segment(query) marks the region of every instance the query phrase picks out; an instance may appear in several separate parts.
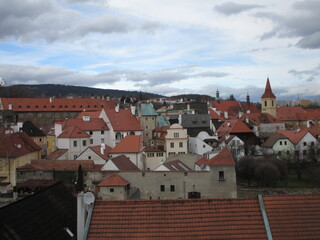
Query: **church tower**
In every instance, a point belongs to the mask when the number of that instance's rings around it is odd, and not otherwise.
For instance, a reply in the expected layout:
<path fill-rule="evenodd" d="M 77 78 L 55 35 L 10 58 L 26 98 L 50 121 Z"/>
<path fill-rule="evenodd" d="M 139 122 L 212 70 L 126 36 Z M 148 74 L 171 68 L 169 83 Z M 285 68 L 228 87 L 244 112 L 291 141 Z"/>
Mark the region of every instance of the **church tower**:
<path fill-rule="evenodd" d="M 267 82 L 266 84 L 265 91 L 261 98 L 261 107 L 262 113 L 268 113 L 272 115 L 272 116 L 276 116 L 276 106 L 277 108 L 276 100 L 276 96 L 273 94 L 270 83 L 269 78 L 267 78 Z"/>

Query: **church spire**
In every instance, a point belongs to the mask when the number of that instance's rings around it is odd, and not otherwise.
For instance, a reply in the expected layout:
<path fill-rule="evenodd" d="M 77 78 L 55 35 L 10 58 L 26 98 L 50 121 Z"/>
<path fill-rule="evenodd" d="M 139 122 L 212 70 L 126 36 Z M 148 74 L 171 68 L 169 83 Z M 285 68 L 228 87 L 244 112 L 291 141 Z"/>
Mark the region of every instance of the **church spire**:
<path fill-rule="evenodd" d="M 271 87 L 269 79 L 269 78 L 268 76 L 266 84 L 265 91 L 261 98 L 276 98 L 276 97 L 273 93 Z"/>
<path fill-rule="evenodd" d="M 247 91 L 246 102 L 249 103 L 250 103 L 250 97 L 248 92 Z"/>

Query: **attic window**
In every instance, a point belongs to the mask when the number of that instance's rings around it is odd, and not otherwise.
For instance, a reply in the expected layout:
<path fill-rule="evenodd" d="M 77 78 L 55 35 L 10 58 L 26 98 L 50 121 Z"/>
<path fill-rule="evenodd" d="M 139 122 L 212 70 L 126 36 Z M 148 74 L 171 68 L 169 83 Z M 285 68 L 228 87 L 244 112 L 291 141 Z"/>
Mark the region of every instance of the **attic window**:
<path fill-rule="evenodd" d="M 19 105 L 18 108 L 21 108 L 21 105 Z"/>
<path fill-rule="evenodd" d="M 53 105 L 50 107 L 55 108 L 55 106 Z"/>
<path fill-rule="evenodd" d="M 67 104 L 66 106 L 65 104 L 65 108 L 68 108 Z"/>
<path fill-rule="evenodd" d="M 60 105 L 59 108 L 62 108 L 62 105 Z"/>
<path fill-rule="evenodd" d="M 30 108 L 30 105 L 27 105 L 27 108 Z"/>
<path fill-rule="evenodd" d="M 35 108 L 38 108 L 38 105 L 36 105 Z"/>
<path fill-rule="evenodd" d="M 46 104 L 45 106 L 44 104 L 43 108 L 47 108 Z"/>
<path fill-rule="evenodd" d="M 97 108 L 97 105 L 94 105 L 94 108 Z"/>
<path fill-rule="evenodd" d="M 80 105 L 80 109 L 81 108 L 84 106 Z"/>
<path fill-rule="evenodd" d="M 86 106 L 89 108 L 90 108 L 90 105 Z"/>
<path fill-rule="evenodd" d="M 73 109 L 74 108 L 77 106 L 73 105 Z"/>
<path fill-rule="evenodd" d="M 101 105 L 101 108 L 103 108 L 103 105 Z"/>

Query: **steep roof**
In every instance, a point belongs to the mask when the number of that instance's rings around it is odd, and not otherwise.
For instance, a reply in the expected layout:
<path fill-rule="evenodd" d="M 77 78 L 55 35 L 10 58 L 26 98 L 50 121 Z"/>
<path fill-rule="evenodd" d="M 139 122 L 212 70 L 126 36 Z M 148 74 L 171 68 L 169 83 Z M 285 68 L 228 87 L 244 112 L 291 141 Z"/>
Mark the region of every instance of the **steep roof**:
<path fill-rule="evenodd" d="M 199 166 L 203 165 L 218 166 L 234 166 L 235 164 L 233 157 L 229 149 L 228 148 L 224 148 L 222 151 L 212 158 L 211 159 L 207 159 L 206 156 L 204 156 L 195 163 Z"/>
<path fill-rule="evenodd" d="M 139 122 L 135 116 L 131 114 L 131 110 L 129 109 L 121 109 L 117 112 L 113 109 L 107 109 L 106 112 L 112 126 L 115 131 L 142 131 L 142 128 Z"/>
<path fill-rule="evenodd" d="M 273 94 L 270 83 L 269 78 L 267 78 L 266 87 L 265 86 L 265 91 L 261 98 L 275 98 L 277 97 Z"/>
<path fill-rule="evenodd" d="M 211 108 L 208 108 L 210 116 L 210 117 L 212 120 L 216 120 L 225 121 L 225 119 L 217 113 Z"/>
<path fill-rule="evenodd" d="M 120 155 L 120 156 L 115 157 L 109 160 L 113 162 L 119 170 L 120 171 L 140 171 L 140 170 L 129 158 L 124 155 Z"/>
<path fill-rule="evenodd" d="M 152 106 L 151 104 L 143 103 L 141 103 L 141 112 L 142 116 L 157 116 L 158 114 Z"/>
<path fill-rule="evenodd" d="M 31 164 L 27 164 L 19 168 L 17 168 L 17 170 L 22 171 L 35 171 L 39 170 L 46 171 L 52 171 L 53 169 L 57 171 L 78 171 L 79 166 L 81 165 L 83 170 L 86 171 L 100 171 L 103 165 L 95 165 L 93 161 L 89 160 L 33 160 L 32 159 Z"/>
<path fill-rule="evenodd" d="M 90 118 L 90 120 L 89 121 L 85 121 L 81 118 L 75 118 L 71 119 L 66 119 L 63 124 L 63 128 L 66 128 L 72 126 L 76 127 L 84 131 L 99 131 L 106 130 L 110 129 L 108 127 L 102 118 Z"/>
<path fill-rule="evenodd" d="M 302 107 L 298 106 L 290 107 L 292 106 L 278 106 L 277 108 L 277 112 L 276 116 L 281 120 L 286 121 L 292 121 L 297 120 L 299 119 L 298 114 L 304 114 L 305 111 L 304 110 Z"/>
<path fill-rule="evenodd" d="M 247 113 L 243 115 L 241 119 L 245 119 L 245 117 L 248 117 L 251 124 L 255 125 L 268 124 L 280 123 L 284 123 L 284 122 L 273 116 L 268 113 Z"/>
<path fill-rule="evenodd" d="M 114 103 L 111 101 L 107 101 L 102 99 L 80 98 L 75 98 L 71 99 L 67 98 L 1 98 L 3 105 L 4 110 L 10 110 L 10 106 L 12 106 L 12 110 L 17 112 L 22 111 L 24 112 L 29 111 L 64 111 L 62 112 L 71 111 L 83 111 L 84 109 L 87 111 L 97 111 L 103 108 L 107 109 L 114 108 Z"/>
<path fill-rule="evenodd" d="M 242 133 L 252 133 L 253 131 L 240 119 L 231 119 L 233 120 L 228 120 L 223 123 L 217 130 L 217 131 L 219 138 L 220 138 L 228 134 L 231 135 L 231 134 Z"/>
<path fill-rule="evenodd" d="M 41 149 L 27 134 L 23 132 L 18 132 L 20 133 L 14 133 L 6 135 L 3 135 L 0 140 L 0 157 L 4 157 L 15 158 L 34 152 L 42 150 Z"/>
<path fill-rule="evenodd" d="M 290 141 L 294 143 L 295 145 L 299 143 L 304 136 L 309 132 L 309 129 L 307 128 L 305 128 L 298 131 L 290 130 L 277 130 L 277 132 L 282 134 L 287 137 Z"/>
<path fill-rule="evenodd" d="M 58 137 L 59 138 L 90 138 L 90 135 L 86 133 L 82 130 L 79 128 L 75 126 L 67 126 L 63 131 Z"/>
<path fill-rule="evenodd" d="M 42 131 L 30 121 L 26 121 L 23 123 L 22 130 L 22 131 L 27 133 L 30 137 L 42 137 L 47 136 L 42 132 L 44 131 Z"/>
<path fill-rule="evenodd" d="M 265 142 L 261 145 L 263 147 L 272 148 L 277 141 L 281 139 L 288 139 L 286 140 L 291 141 L 290 139 L 283 134 L 278 132 L 271 132 L 273 133 L 269 133 L 267 138 Z"/>
<path fill-rule="evenodd" d="M 232 116 L 238 116 L 239 112 L 245 113 L 248 111 L 252 112 L 253 113 L 259 112 L 259 111 L 256 106 L 256 104 L 250 103 L 245 103 L 238 101 L 212 101 L 211 103 L 212 107 L 217 109 L 217 111 L 224 112 L 228 112 L 229 117 Z"/>
<path fill-rule="evenodd" d="M 142 151 L 142 146 L 141 135 L 128 135 L 118 143 L 110 152 L 111 154 L 114 153 L 138 153 Z"/>
<path fill-rule="evenodd" d="M 121 186 L 126 186 L 130 184 L 129 182 L 122 177 L 117 174 L 118 173 L 113 173 L 113 174 L 109 176 L 103 180 L 98 184 L 98 187 Z"/>
<path fill-rule="evenodd" d="M 142 239 L 222 239 L 247 240 L 268 239 L 260 205 L 258 198 L 248 199 L 189 199 L 167 200 L 146 200 L 124 201 L 97 200 L 95 203 L 87 240 L 109 239 L 111 240 L 120 239 L 135 240 Z M 296 195 L 275 195 L 263 196 L 263 200 L 273 239 L 288 239 L 292 240 L 305 239 L 320 239 L 320 232 L 319 228 L 320 216 L 320 194 L 298 194 Z"/>
<path fill-rule="evenodd" d="M 110 159 L 109 158 L 109 154 L 112 148 L 109 146 L 105 144 L 103 154 L 101 154 L 101 145 L 87 147 L 90 149 L 102 158 L 106 160 Z"/>
<path fill-rule="evenodd" d="M 61 182 L 53 185 L 51 187 L 15 202 L 0 208 L 0 239 L 5 240 L 21 239 L 28 240 L 41 240 L 46 239 L 50 240 L 63 239 L 70 239 L 69 234 L 65 231 L 66 226 L 72 233 L 76 235 L 77 231 L 76 225 L 77 213 L 76 199 L 66 187 Z"/>

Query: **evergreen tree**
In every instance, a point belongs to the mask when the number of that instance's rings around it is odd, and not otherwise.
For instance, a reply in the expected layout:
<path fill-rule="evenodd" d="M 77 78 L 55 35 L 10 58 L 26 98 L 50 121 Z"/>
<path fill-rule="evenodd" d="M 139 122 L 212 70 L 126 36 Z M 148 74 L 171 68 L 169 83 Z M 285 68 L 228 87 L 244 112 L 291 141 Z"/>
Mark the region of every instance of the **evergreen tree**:
<path fill-rule="evenodd" d="M 76 191 L 81 192 L 79 191 L 83 191 L 84 188 L 83 175 L 82 165 L 79 165 L 78 172 L 78 176 L 76 186 Z"/>

